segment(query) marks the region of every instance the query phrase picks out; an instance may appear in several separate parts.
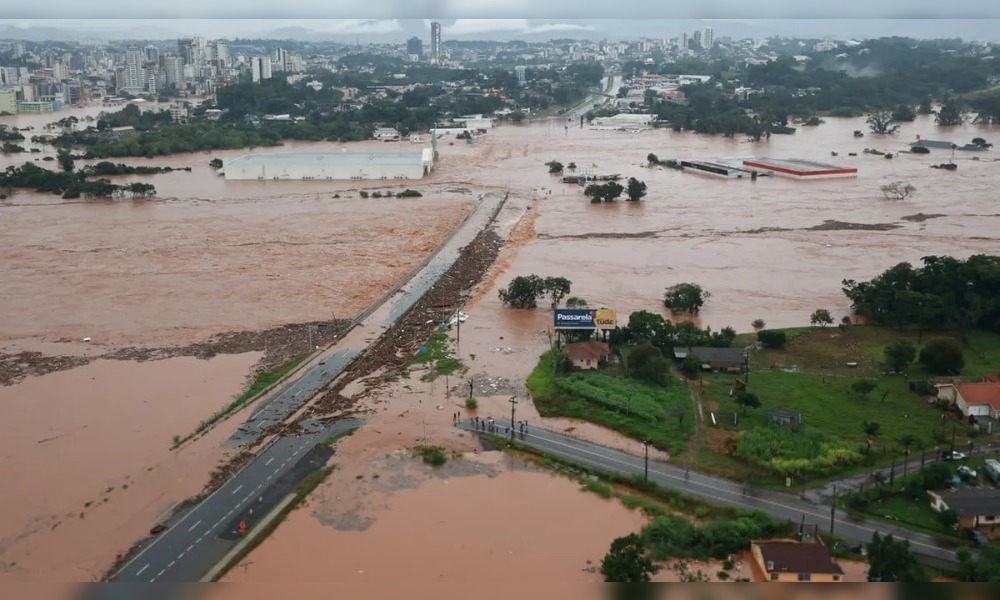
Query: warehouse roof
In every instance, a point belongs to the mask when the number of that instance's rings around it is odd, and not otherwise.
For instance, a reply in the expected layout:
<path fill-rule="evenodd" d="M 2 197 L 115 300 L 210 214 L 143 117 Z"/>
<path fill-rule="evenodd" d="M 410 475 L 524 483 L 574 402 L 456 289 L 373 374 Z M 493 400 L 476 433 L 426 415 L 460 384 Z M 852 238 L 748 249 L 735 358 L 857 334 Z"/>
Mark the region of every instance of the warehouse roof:
<path fill-rule="evenodd" d="M 340 165 L 361 165 L 370 164 L 393 165 L 422 165 L 424 158 L 424 153 L 422 149 L 412 151 L 369 151 L 314 153 L 258 153 L 245 155 L 231 160 L 226 165 L 280 164 L 299 165 L 321 163 Z"/>

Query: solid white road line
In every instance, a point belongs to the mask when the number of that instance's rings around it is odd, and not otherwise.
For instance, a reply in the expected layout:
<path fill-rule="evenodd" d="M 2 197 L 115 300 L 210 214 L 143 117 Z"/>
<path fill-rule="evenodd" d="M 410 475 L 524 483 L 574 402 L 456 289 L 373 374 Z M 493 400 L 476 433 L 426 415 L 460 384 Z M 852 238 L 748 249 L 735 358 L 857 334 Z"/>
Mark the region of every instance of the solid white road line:
<path fill-rule="evenodd" d="M 188 531 L 190 532 L 194 530 L 201 522 L 201 520 L 199 520 L 199 521 L 190 527 Z"/>
<path fill-rule="evenodd" d="M 234 495 L 244 486 L 241 484 L 230 493 L 233 495 Z"/>
<path fill-rule="evenodd" d="M 149 565 L 147 562 L 138 572 L 137 570 L 136 575 L 137 577 L 143 573 L 149 566 Z"/>

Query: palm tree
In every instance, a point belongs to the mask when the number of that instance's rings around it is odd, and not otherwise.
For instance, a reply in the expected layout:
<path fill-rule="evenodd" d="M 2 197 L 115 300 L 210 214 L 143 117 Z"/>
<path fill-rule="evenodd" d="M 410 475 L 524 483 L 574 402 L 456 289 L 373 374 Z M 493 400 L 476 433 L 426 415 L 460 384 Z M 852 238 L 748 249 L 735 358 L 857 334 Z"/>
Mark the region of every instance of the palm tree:
<path fill-rule="evenodd" d="M 911 447 L 918 445 L 919 441 L 917 437 L 911 434 L 905 434 L 898 439 L 898 443 L 904 448 L 905 457 L 903 465 L 903 476 L 905 479 L 907 472 L 907 463 Z"/>
<path fill-rule="evenodd" d="M 880 436 L 880 425 L 876 422 L 870 422 L 864 421 L 862 425 L 862 430 L 866 437 L 867 454 L 870 456 L 871 447 L 873 438 Z"/>

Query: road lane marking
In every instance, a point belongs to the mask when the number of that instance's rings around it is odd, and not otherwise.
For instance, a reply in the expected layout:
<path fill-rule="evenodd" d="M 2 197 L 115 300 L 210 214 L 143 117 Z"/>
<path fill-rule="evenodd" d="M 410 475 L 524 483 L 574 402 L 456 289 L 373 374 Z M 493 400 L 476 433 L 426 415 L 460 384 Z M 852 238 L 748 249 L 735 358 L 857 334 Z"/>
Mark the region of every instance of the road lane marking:
<path fill-rule="evenodd" d="M 183 551 L 178 555 L 177 560 L 179 560 L 183 557 L 186 552 L 187 551 Z"/>
<path fill-rule="evenodd" d="M 175 559 L 174 561 L 172 561 L 168 564 L 167 568 L 172 568 L 176 561 Z"/>
<path fill-rule="evenodd" d="M 199 520 L 199 521 L 190 527 L 188 531 L 190 532 L 194 530 L 201 522 L 201 520 Z"/>
<path fill-rule="evenodd" d="M 738 503 L 749 505 L 751 500 L 757 503 L 767 504 L 787 510 L 796 512 L 825 520 L 829 518 L 828 514 L 814 512 L 806 508 L 789 506 L 777 501 L 755 496 L 743 496 L 737 491 L 733 491 L 705 483 L 687 480 L 688 489 L 681 486 L 676 486 L 679 491 L 686 492 L 692 485 L 708 489 L 729 496 L 736 497 Z M 592 455 L 603 461 L 621 464 L 637 470 L 642 470 L 642 465 L 634 465 L 613 456 L 603 455 L 583 447 L 565 443 L 559 440 L 542 435 L 535 438 L 555 446 L 562 446 L 578 453 Z M 835 522 L 872 533 L 882 530 L 872 528 L 864 524 L 836 518 Z M 680 481 L 683 477 L 651 468 L 650 474 Z M 909 540 L 911 544 L 925 547 L 938 552 L 949 552 L 949 550 L 915 540 Z M 601 448 L 607 452 L 621 454 L 639 460 L 638 458 L 623 452 L 611 449 Z M 701 492 L 705 495 L 718 500 L 725 501 L 725 499 Z M 572 454 L 568 459 L 573 460 Z"/>
<path fill-rule="evenodd" d="M 166 570 L 167 569 L 163 569 L 157 574 L 156 578 L 158 578 L 164 574 Z"/>
<path fill-rule="evenodd" d="M 190 545 L 189 545 L 185 552 L 189 552 L 193 549 L 195 544 L 194 543 Z M 200 538 L 199 539 L 200 541 Z"/>
<path fill-rule="evenodd" d="M 268 466 L 274 459 L 274 457 L 270 457 L 264 464 L 264 466 Z"/>
<path fill-rule="evenodd" d="M 243 487 L 243 484 L 240 484 L 237 488 L 232 491 L 231 494 L 234 495 Z"/>
<path fill-rule="evenodd" d="M 149 567 L 149 563 L 147 563 L 138 571 L 136 573 L 137 578 L 139 576 Z"/>
<path fill-rule="evenodd" d="M 277 474 L 280 470 L 280 467 L 274 470 L 273 474 Z"/>

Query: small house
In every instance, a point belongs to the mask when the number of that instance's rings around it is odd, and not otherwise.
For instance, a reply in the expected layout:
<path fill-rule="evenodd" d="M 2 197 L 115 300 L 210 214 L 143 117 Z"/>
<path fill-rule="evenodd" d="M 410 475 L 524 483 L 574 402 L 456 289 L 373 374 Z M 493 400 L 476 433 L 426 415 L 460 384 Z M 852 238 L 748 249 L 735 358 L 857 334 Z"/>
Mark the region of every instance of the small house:
<path fill-rule="evenodd" d="M 977 383 L 960 383 L 954 386 L 955 396 L 954 400 L 955 404 L 966 417 L 982 416 L 1000 420 L 1000 382 L 985 381 Z"/>
<path fill-rule="evenodd" d="M 608 360 L 611 355 L 610 347 L 606 342 L 588 341 L 586 342 L 580 342 L 570 343 L 563 346 L 563 351 L 571 360 L 575 368 L 587 370 L 597 369 L 600 362 Z"/>
<path fill-rule="evenodd" d="M 755 564 L 767 581 L 778 582 L 842 582 L 844 575 L 842 568 L 831 559 L 827 547 L 818 542 L 806 543 L 790 540 L 752 541 L 751 552 Z"/>
<path fill-rule="evenodd" d="M 716 372 L 738 372 L 746 365 L 747 359 L 745 350 L 736 348 L 698 347 L 674 348 L 674 356 L 676 360 L 682 361 L 692 354 L 698 357 L 701 361 L 703 370 Z"/>
<path fill-rule="evenodd" d="M 950 510 L 954 511 L 959 517 L 959 527 L 967 529 L 976 529 L 991 537 L 1000 530 L 1000 489 L 984 486 L 978 487 L 959 487 L 946 490 L 928 490 L 931 508 L 939 512 Z"/>
<path fill-rule="evenodd" d="M 791 427 L 798 428 L 802 426 L 802 418 L 801 413 L 785 408 L 778 407 L 769 411 L 766 415 L 766 422 L 770 425 L 786 426 Z"/>

